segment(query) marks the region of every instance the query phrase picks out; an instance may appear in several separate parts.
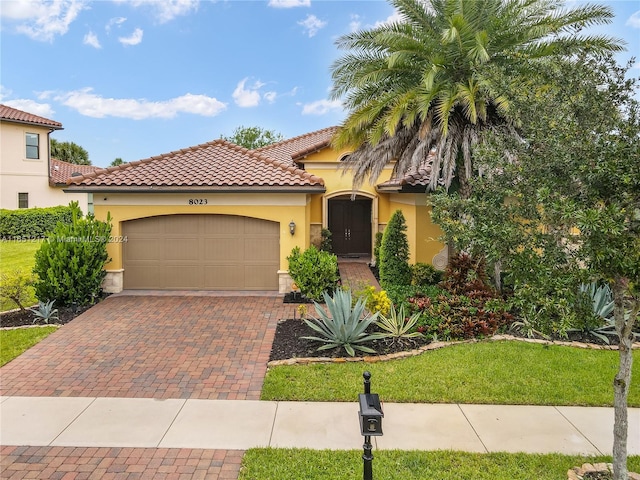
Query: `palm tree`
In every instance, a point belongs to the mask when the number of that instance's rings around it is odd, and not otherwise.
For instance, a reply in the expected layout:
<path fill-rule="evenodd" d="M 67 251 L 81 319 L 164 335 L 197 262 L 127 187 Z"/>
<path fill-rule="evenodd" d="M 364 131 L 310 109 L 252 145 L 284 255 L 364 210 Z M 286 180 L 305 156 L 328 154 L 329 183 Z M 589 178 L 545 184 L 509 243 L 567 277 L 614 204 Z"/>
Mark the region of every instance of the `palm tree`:
<path fill-rule="evenodd" d="M 345 162 L 345 167 L 354 170 L 354 188 L 359 187 L 367 177 L 374 183 L 386 165 L 395 158 L 394 176 L 431 162 L 430 191 L 442 184 L 448 189 L 457 175 L 462 195 L 466 197 L 470 194 L 468 180 L 474 175 L 471 150 L 487 129 L 501 129 L 516 135 L 517 127 L 510 111 L 510 101 L 500 83 L 507 81 L 526 88 L 532 75 L 541 64 L 556 56 L 569 56 L 587 49 L 617 51 L 622 49 L 620 41 L 609 37 L 581 34 L 581 29 L 592 25 L 609 23 L 614 13 L 606 6 L 585 5 L 569 10 L 561 10 L 562 0 L 389 0 L 402 17 L 400 21 L 342 36 L 337 42 L 338 48 L 350 51 L 332 65 L 333 99 L 342 99 L 349 113 L 333 140 L 335 148 L 350 148 L 354 151 Z"/>

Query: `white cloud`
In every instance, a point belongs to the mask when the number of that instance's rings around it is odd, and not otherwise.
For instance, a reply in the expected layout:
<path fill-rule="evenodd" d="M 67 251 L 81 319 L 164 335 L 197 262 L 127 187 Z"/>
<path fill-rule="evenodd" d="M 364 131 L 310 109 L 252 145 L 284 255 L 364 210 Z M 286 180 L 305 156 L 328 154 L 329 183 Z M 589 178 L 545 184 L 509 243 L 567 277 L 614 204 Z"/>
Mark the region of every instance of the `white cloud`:
<path fill-rule="evenodd" d="M 640 10 L 638 11 L 637 11 L 628 18 L 625 24 L 626 26 L 630 26 L 634 28 L 640 28 Z"/>
<path fill-rule="evenodd" d="M 124 17 L 114 17 L 109 20 L 105 27 L 105 29 L 109 34 L 110 32 L 112 27 L 116 26 L 118 27 L 122 25 L 126 20 L 126 18 Z"/>
<path fill-rule="evenodd" d="M 327 25 L 327 22 L 321 20 L 314 15 L 308 14 L 305 20 L 297 22 L 300 26 L 301 24 L 307 32 L 309 37 L 315 36 L 319 30 Z"/>
<path fill-rule="evenodd" d="M 181 113 L 187 113 L 210 117 L 215 116 L 226 109 L 226 104 L 210 96 L 189 94 L 164 101 L 149 101 L 145 99 L 123 99 L 105 98 L 94 93 L 91 88 L 86 88 L 57 95 L 56 100 L 86 116 L 97 118 L 103 118 L 108 116 L 140 120 L 150 118 L 172 118 Z"/>
<path fill-rule="evenodd" d="M 41 116 L 50 118 L 54 113 L 54 111 L 49 103 L 39 103 L 30 99 L 7 99 L 7 97 L 11 97 L 13 93 L 12 90 L 0 84 L 0 101 L 5 105 L 30 113 Z"/>
<path fill-rule="evenodd" d="M 199 0 L 114 0 L 118 3 L 126 3 L 131 6 L 136 7 L 148 7 L 152 10 L 156 20 L 160 23 L 165 23 L 172 20 L 176 17 L 186 15 L 193 11 L 197 11 L 199 4 Z"/>
<path fill-rule="evenodd" d="M 232 95 L 233 98 L 236 104 L 241 107 L 254 107 L 260 104 L 261 96 L 259 89 L 266 84 L 256 81 L 253 86 L 246 88 L 245 87 L 248 78 L 245 78 L 239 82 Z"/>
<path fill-rule="evenodd" d="M 402 16 L 398 11 L 394 11 L 394 13 L 390 15 L 387 19 L 383 21 L 379 21 L 375 23 L 374 28 L 395 23 L 401 22 L 403 21 L 403 17 Z"/>
<path fill-rule="evenodd" d="M 302 115 L 323 115 L 333 111 L 343 111 L 343 106 L 340 100 L 320 100 L 307 104 L 303 105 Z"/>
<path fill-rule="evenodd" d="M 351 32 L 355 32 L 359 30 L 360 30 L 361 25 L 360 16 L 356 14 L 352 14 L 354 15 L 351 15 L 351 21 L 349 24 L 349 28 Z"/>
<path fill-rule="evenodd" d="M 305 7 L 310 7 L 312 1 L 308 0 L 269 0 L 268 6 L 275 8 L 284 8 Z"/>
<path fill-rule="evenodd" d="M 54 113 L 54 111 L 50 104 L 42 104 L 34 101 L 30 99 L 17 99 L 13 100 L 9 100 L 7 101 L 3 100 L 3 104 L 29 113 L 51 119 Z"/>
<path fill-rule="evenodd" d="M 271 104 L 274 103 L 277 97 L 277 93 L 274 91 L 269 91 L 264 94 L 264 98 L 267 102 Z"/>
<path fill-rule="evenodd" d="M 86 0 L 56 0 L 52 1 L 40 0 L 21 1 L 17 0 L 3 0 L 0 15 L 4 18 L 17 22 L 16 31 L 26 35 L 35 40 L 52 42 L 56 36 L 66 34 L 70 25 L 87 5 Z"/>
<path fill-rule="evenodd" d="M 91 46 L 97 49 L 101 49 L 101 45 L 98 39 L 97 35 L 90 31 L 90 32 L 86 34 L 83 40 L 83 44 Z"/>
<path fill-rule="evenodd" d="M 137 45 L 142 42 L 143 34 L 143 30 L 137 27 L 132 34 L 128 37 L 119 37 L 118 39 L 120 43 L 124 45 L 131 46 Z"/>

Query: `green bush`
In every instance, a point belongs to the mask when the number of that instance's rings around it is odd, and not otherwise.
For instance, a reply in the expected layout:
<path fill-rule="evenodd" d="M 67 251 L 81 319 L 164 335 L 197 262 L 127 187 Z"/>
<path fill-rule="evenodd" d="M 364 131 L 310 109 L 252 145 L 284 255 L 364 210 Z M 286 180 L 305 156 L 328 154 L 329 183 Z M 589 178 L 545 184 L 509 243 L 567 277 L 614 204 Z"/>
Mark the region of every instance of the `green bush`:
<path fill-rule="evenodd" d="M 435 301 L 439 296 L 449 294 L 441 288 L 435 285 L 391 285 L 386 291 L 390 300 L 398 308 L 404 305 L 406 309 L 409 305 L 408 299 L 412 297 L 428 297 Z"/>
<path fill-rule="evenodd" d="M 406 232 L 407 228 L 404 216 L 401 210 L 396 210 L 392 216 L 384 231 L 380 247 L 380 259 L 379 269 L 380 283 L 383 288 L 387 288 L 391 285 L 407 285 L 411 283 L 411 269 L 408 262 L 409 254 L 409 247 Z"/>
<path fill-rule="evenodd" d="M 34 273 L 38 275 L 35 287 L 37 299 L 45 301 L 55 300 L 58 305 L 65 306 L 73 304 L 82 305 L 93 303 L 95 299 L 101 292 L 101 284 L 105 275 L 103 268 L 108 258 L 106 248 L 111 230 L 110 215 L 106 222 L 98 221 L 90 214 L 84 219 L 80 210 L 75 203 L 71 224 L 58 223 L 56 227 L 47 237 L 35 255 Z"/>
<path fill-rule="evenodd" d="M 374 265 L 379 268 L 380 260 L 380 248 L 382 240 L 383 234 L 383 232 L 376 232 L 375 239 L 374 247 L 373 251 L 374 255 Z"/>
<path fill-rule="evenodd" d="M 60 206 L 56 207 L 10 210 L 2 209 L 0 212 L 0 236 L 4 239 L 22 239 L 43 238 L 49 232 L 55 228 L 58 222 L 70 224 L 72 220 L 72 206 Z"/>
<path fill-rule="evenodd" d="M 4 298 L 13 301 L 20 310 L 26 310 L 24 303 L 28 302 L 32 294 L 30 291 L 34 283 L 34 276 L 19 269 L 10 274 L 3 272 L 0 276 L 0 298 Z"/>
<path fill-rule="evenodd" d="M 330 253 L 333 251 L 332 242 L 332 234 L 330 230 L 329 229 L 323 228 L 321 231 L 321 239 L 320 250 L 325 251 Z"/>
<path fill-rule="evenodd" d="M 299 247 L 295 247 L 292 251 L 291 255 L 287 257 L 289 269 L 289 274 L 300 290 L 307 298 L 318 301 L 322 300 L 324 292 L 332 292 L 335 288 L 339 279 L 337 257 L 328 252 L 318 250 L 314 245 L 303 252 L 301 252 Z"/>
<path fill-rule="evenodd" d="M 436 269 L 433 265 L 424 263 L 417 263 L 411 267 L 412 278 L 411 283 L 413 285 L 434 285 L 438 283 L 442 280 L 442 272 Z"/>

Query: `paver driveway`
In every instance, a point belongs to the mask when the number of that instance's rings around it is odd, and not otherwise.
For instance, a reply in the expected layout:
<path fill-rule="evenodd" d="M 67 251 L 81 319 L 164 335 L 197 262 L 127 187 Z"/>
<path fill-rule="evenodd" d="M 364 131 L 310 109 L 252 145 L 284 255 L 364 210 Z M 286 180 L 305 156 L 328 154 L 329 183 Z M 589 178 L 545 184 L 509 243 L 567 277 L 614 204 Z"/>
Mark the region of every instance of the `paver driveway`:
<path fill-rule="evenodd" d="M 267 362 L 278 319 L 293 315 L 292 306 L 283 304 L 281 296 L 121 296 L 110 297 L 74 320 L 2 368 L 0 396 L 73 396 L 146 398 L 259 399 Z"/>

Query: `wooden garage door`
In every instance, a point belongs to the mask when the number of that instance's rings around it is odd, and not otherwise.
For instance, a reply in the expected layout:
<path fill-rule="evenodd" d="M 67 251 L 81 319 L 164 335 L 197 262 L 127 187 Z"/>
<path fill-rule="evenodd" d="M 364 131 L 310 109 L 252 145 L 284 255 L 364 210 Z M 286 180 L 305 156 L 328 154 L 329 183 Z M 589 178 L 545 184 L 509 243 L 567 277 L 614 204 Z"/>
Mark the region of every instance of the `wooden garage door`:
<path fill-rule="evenodd" d="M 216 290 L 278 290 L 279 248 L 279 223 L 239 216 L 219 215 L 167 215 L 123 222 L 123 234 L 128 238 L 123 247 L 124 275 L 124 289 L 163 289 Z"/>

